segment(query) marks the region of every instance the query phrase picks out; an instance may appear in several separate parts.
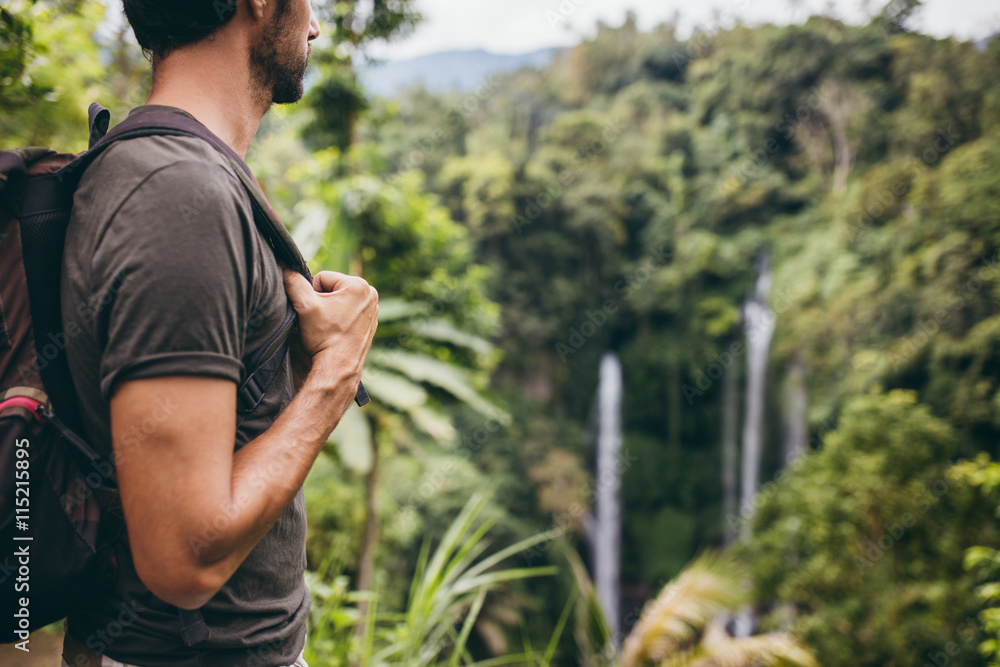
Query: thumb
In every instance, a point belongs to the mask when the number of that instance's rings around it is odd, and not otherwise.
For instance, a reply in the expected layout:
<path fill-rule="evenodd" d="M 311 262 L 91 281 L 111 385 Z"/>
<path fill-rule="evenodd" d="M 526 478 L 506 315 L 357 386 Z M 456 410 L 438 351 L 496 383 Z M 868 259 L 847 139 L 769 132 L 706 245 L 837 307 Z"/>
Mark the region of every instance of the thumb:
<path fill-rule="evenodd" d="M 292 303 L 294 309 L 298 312 L 302 312 L 316 297 L 316 293 L 312 286 L 306 278 L 297 272 L 293 270 L 285 268 L 283 272 L 283 276 L 286 293 Z"/>

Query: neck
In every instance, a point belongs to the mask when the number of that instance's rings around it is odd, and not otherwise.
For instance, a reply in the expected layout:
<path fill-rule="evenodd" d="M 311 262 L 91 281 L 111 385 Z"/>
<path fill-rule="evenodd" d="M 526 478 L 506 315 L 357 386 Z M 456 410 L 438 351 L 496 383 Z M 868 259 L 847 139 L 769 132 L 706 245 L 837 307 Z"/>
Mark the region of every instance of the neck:
<path fill-rule="evenodd" d="M 248 62 L 234 62 L 233 53 L 246 52 L 223 40 L 208 39 L 198 44 L 178 49 L 155 59 L 152 91 L 146 103 L 171 106 L 187 111 L 232 148 L 236 153 L 245 159 L 262 118 L 270 108 L 270 101 L 255 93 Z"/>

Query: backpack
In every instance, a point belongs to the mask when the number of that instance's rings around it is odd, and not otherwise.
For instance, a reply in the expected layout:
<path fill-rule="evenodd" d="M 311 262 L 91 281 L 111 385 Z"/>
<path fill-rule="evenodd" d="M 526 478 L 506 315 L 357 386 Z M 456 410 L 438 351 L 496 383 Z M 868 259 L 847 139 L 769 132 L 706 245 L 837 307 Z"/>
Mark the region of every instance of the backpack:
<path fill-rule="evenodd" d="M 3 624 L 0 643 L 18 642 L 26 650 L 28 633 L 67 616 L 79 603 L 113 582 L 116 572 L 114 545 L 125 525 L 116 488 L 113 465 L 85 441 L 80 412 L 66 357 L 67 332 L 63 330 L 59 292 L 63 246 L 75 190 L 88 165 L 114 142 L 152 135 L 190 136 L 206 140 L 229 161 L 250 196 L 256 226 L 281 263 L 311 279 L 310 271 L 288 232 L 274 214 L 246 163 L 227 145 L 196 120 L 176 113 L 152 111 L 128 118 L 109 132 L 110 112 L 95 102 L 89 109 L 90 149 L 76 156 L 39 147 L 0 151 L 0 424 L 0 617 L 14 620 Z M 253 355 L 244 361 L 245 373 L 238 390 L 238 423 L 255 409 L 283 364 L 296 315 L 289 302 L 282 327 Z M 210 635 L 199 611 L 179 610 L 182 640 L 191 647 Z M 369 402 L 363 385 L 359 385 L 355 401 L 359 406 Z"/>

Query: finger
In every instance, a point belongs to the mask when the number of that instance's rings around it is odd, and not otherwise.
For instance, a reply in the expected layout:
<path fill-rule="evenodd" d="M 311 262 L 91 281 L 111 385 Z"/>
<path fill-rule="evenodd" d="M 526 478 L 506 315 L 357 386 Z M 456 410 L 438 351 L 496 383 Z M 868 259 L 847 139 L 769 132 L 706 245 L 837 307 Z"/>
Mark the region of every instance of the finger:
<path fill-rule="evenodd" d="M 312 285 L 315 291 L 320 292 L 327 293 L 336 291 L 341 284 L 349 277 L 345 274 L 332 271 L 321 271 L 314 276 Z"/>
<path fill-rule="evenodd" d="M 297 272 L 289 269 L 284 269 L 283 276 L 286 293 L 291 301 L 294 309 L 300 313 L 316 298 L 314 289 L 306 278 Z"/>

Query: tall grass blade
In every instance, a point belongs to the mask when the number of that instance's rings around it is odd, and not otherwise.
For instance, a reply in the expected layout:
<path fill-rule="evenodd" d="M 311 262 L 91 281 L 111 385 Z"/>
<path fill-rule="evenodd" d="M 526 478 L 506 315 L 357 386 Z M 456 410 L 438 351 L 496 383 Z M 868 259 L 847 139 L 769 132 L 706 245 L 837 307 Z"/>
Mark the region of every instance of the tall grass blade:
<path fill-rule="evenodd" d="M 460 633 L 454 647 L 450 663 L 450 667 L 458 667 L 461 658 L 465 653 L 465 647 L 473 626 L 481 610 L 486 597 L 487 592 L 485 588 L 480 590 L 471 607 L 467 615 Z"/>
<path fill-rule="evenodd" d="M 562 611 L 545 651 L 542 662 L 545 667 L 548 667 L 554 655 L 559 641 L 567 623 L 571 612 L 579 594 L 579 588 L 574 588 Z"/>

